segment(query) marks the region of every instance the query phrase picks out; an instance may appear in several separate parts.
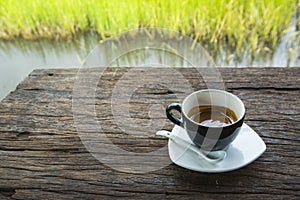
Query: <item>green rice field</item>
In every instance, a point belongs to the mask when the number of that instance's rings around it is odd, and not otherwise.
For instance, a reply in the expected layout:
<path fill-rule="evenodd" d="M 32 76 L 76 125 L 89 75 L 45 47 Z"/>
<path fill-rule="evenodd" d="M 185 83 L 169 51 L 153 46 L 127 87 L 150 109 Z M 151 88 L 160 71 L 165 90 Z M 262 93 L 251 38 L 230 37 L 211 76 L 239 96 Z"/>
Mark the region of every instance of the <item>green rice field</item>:
<path fill-rule="evenodd" d="M 20 37 L 33 40 L 42 38 L 59 39 L 72 39 L 78 34 L 89 32 L 97 32 L 102 39 L 107 38 L 131 29 L 145 27 L 159 27 L 177 31 L 190 36 L 199 41 L 203 41 L 215 46 L 223 42 L 236 49 L 240 49 L 243 45 L 247 45 L 253 50 L 275 47 L 280 37 L 289 30 L 289 24 L 297 7 L 300 7 L 300 3 L 296 0 L 183 0 L 179 1 L 171 0 L 57 0 L 0 0 L 0 38 L 7 40 L 15 39 Z"/>

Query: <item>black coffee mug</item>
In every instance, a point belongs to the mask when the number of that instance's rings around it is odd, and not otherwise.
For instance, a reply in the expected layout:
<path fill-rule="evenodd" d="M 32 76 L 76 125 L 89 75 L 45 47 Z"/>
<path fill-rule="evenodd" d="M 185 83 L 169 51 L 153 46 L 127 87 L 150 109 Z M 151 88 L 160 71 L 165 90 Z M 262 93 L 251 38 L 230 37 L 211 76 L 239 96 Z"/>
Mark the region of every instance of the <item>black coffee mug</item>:
<path fill-rule="evenodd" d="M 197 146 L 204 151 L 213 151 L 226 150 L 230 143 L 235 139 L 239 132 L 243 123 L 245 116 L 245 107 L 242 101 L 235 95 L 231 93 L 222 90 L 210 89 L 205 90 L 200 90 L 193 93 L 189 95 L 183 100 L 182 104 L 178 103 L 173 103 L 169 105 L 166 109 L 166 114 L 169 120 L 175 124 L 185 129 L 189 137 L 193 142 Z M 188 115 L 192 108 L 197 106 L 214 106 L 225 107 L 230 109 L 236 114 L 237 120 L 225 126 L 219 127 L 211 127 L 203 125 L 192 120 Z M 181 113 L 181 119 L 177 118 L 171 111 L 176 110 Z"/>

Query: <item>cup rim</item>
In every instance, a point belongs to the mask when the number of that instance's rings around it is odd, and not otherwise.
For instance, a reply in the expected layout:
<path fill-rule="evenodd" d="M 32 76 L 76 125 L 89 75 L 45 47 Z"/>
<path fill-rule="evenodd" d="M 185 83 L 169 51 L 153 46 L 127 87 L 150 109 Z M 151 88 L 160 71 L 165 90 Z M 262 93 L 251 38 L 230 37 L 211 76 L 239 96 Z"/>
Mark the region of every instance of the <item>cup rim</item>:
<path fill-rule="evenodd" d="M 241 99 L 237 96 L 231 93 L 224 90 L 214 89 L 202 89 L 204 90 L 199 90 L 192 93 L 185 97 L 183 101 L 182 102 L 182 113 L 185 117 L 187 119 L 191 122 L 199 126 L 207 128 L 226 128 L 234 126 L 240 122 L 240 121 L 244 119 L 246 112 L 245 106 Z M 194 121 L 188 117 L 187 113 L 183 109 L 185 104 L 187 100 L 188 99 L 192 96 L 196 95 L 197 93 L 208 92 L 206 91 L 211 92 L 215 92 L 224 93 L 233 97 L 240 102 L 243 108 L 243 114 L 233 123 L 225 126 L 219 127 L 208 126 L 202 125 L 199 123 Z"/>

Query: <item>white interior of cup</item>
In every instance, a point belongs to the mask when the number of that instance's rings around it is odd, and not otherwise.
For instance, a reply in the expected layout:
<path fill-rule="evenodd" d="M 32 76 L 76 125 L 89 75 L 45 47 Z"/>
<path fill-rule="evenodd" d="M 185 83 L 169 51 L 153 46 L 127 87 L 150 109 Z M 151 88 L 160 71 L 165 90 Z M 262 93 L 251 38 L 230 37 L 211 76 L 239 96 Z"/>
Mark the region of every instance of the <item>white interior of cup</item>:
<path fill-rule="evenodd" d="M 231 93 L 222 90 L 210 89 L 206 89 L 208 90 L 203 90 L 197 91 L 191 94 L 185 98 L 182 104 L 182 112 L 187 118 L 188 116 L 188 112 L 193 108 L 197 106 L 203 106 L 208 105 L 217 106 L 221 106 L 229 108 L 234 111 L 238 119 L 237 121 L 238 121 L 244 116 L 245 112 L 245 107 L 243 103 L 238 97 Z"/>

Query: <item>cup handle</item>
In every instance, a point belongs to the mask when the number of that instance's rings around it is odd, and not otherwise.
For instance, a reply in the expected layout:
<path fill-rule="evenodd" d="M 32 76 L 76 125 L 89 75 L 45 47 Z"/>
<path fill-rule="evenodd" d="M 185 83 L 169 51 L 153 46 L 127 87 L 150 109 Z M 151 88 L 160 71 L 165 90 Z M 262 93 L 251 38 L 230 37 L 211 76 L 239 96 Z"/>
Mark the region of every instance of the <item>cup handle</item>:
<path fill-rule="evenodd" d="M 169 120 L 175 124 L 182 127 L 182 123 L 183 124 L 181 119 L 177 118 L 172 112 L 172 110 L 176 110 L 181 113 L 182 112 L 181 109 L 181 104 L 179 103 L 171 103 L 171 104 L 167 106 L 166 111 L 166 115 Z"/>

